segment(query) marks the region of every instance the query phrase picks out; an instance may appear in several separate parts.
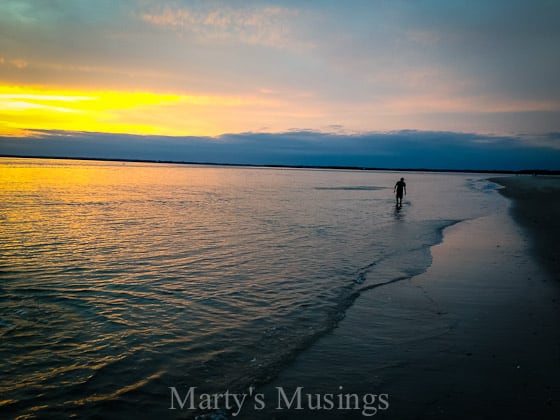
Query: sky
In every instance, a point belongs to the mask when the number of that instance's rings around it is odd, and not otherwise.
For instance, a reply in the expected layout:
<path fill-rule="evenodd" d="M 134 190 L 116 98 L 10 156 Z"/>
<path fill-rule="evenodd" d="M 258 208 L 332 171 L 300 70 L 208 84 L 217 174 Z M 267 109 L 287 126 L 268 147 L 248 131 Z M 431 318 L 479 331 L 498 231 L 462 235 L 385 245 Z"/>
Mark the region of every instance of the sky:
<path fill-rule="evenodd" d="M 154 159 L 195 161 L 263 164 L 325 162 L 329 164 L 392 167 L 423 167 L 427 164 L 453 168 L 560 169 L 560 24 L 560 0 L 420 0 L 277 1 L 43 0 L 1 0 L 0 5 L 0 154 L 17 154 Z"/>

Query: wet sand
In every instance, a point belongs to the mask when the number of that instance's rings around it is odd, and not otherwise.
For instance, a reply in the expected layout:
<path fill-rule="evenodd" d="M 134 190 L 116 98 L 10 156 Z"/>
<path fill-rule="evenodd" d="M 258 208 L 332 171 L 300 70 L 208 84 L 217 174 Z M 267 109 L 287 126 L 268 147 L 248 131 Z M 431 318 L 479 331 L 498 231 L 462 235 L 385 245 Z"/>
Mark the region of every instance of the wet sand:
<path fill-rule="evenodd" d="M 553 276 L 557 253 L 554 242 L 559 227 L 540 203 L 559 203 L 555 198 L 557 181 L 526 178 L 494 180 L 508 187 L 501 193 L 515 200 L 510 209 L 518 223 L 514 222 L 508 211 L 464 222 L 446 229 L 444 242 L 432 248 L 433 264 L 424 274 L 363 292 L 336 328 L 298 356 L 274 381 L 258 390 L 265 395 L 267 406 L 264 410 L 245 410 L 242 418 L 364 418 L 364 396 L 372 394 L 388 394 L 389 408 L 378 405 L 374 418 L 401 419 L 431 419 L 558 418 L 560 407 L 560 286 Z M 353 394 L 359 396 L 355 408 L 324 405 L 322 409 L 310 409 L 304 400 L 302 409 L 278 409 L 278 387 L 290 398 L 300 386 L 303 393 L 324 395 Z M 543 248 L 549 252 L 534 258 Z M 548 232 L 545 246 L 540 242 Z"/>
<path fill-rule="evenodd" d="M 490 180 L 506 187 L 499 191 L 505 196 L 513 200 L 512 214 L 517 222 L 527 230 L 532 239 L 532 253 L 549 271 L 551 275 L 560 281 L 560 242 L 557 238 L 560 234 L 560 176 L 515 176 L 513 177 L 494 178 Z"/>

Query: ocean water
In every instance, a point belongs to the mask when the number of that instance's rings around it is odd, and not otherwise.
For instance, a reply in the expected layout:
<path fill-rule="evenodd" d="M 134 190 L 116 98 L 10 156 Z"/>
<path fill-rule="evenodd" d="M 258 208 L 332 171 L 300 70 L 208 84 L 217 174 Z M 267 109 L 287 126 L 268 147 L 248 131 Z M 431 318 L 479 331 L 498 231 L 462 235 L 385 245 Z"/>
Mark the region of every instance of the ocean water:
<path fill-rule="evenodd" d="M 495 186 L 476 174 L 449 174 L 192 166 L 185 165 L 1 158 L 0 171 L 0 417 L 42 418 L 67 416 L 115 418 L 133 414 L 141 418 L 186 416 L 193 413 L 170 411 L 170 388 L 194 387 L 207 393 L 241 390 L 272 378 L 300 351 L 333 329 L 362 290 L 409 278 L 425 271 L 431 262 L 430 247 L 441 241 L 444 228 L 497 210 Z M 394 206 L 393 185 L 403 175 L 409 191 L 400 210 Z"/>

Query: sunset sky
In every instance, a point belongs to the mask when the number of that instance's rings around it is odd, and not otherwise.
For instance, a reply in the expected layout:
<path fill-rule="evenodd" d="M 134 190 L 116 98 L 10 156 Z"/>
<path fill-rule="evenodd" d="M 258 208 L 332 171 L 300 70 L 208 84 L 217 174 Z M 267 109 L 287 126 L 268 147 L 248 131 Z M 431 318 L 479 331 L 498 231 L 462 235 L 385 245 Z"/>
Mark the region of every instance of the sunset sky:
<path fill-rule="evenodd" d="M 278 143 L 294 133 L 315 133 L 314 142 L 338 140 L 343 155 L 348 139 L 402 137 L 404 133 L 425 133 L 406 138 L 430 143 L 429 133 L 451 133 L 447 140 L 478 147 L 485 143 L 500 144 L 504 152 L 521 148 L 559 157 L 560 141 L 560 2 L 552 0 L 464 1 L 446 0 L 280 1 L 14 0 L 0 1 L 0 153 L 32 152 L 39 137 L 43 153 L 76 156 L 60 138 L 79 138 L 96 157 L 95 144 L 103 144 L 105 156 L 124 138 L 116 135 L 108 146 L 107 133 L 125 135 L 129 157 L 149 157 L 152 144 L 155 160 L 162 141 L 173 144 L 187 161 L 195 139 L 213 145 L 245 132 L 256 149 L 269 143 L 256 140 L 273 136 Z M 44 152 L 50 141 L 59 145 Z M 134 151 L 141 142 L 143 153 Z M 376 150 L 369 142 L 366 150 Z"/>

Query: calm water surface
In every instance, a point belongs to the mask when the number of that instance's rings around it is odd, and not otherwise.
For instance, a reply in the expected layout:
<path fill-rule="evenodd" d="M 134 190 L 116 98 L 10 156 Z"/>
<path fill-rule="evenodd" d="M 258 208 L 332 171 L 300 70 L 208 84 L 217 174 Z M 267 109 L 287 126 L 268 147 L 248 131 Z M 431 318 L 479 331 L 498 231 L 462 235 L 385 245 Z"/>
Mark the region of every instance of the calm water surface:
<path fill-rule="evenodd" d="M 274 376 L 297 352 L 334 327 L 361 289 L 419 274 L 430 264 L 429 247 L 441 240 L 441 231 L 448 225 L 493 211 L 492 186 L 480 177 L 469 175 L 214 167 L 134 163 L 7 159 L 0 159 L 0 413 L 10 417 L 96 416 L 115 417 L 133 413 L 138 417 L 178 415 L 169 411 L 169 387 L 196 386 L 208 392 L 243 389 Z M 403 175 L 406 179 L 409 193 L 401 210 L 394 209 L 393 184 Z"/>

